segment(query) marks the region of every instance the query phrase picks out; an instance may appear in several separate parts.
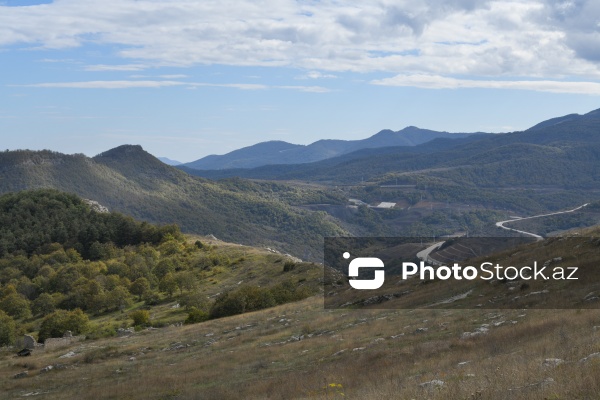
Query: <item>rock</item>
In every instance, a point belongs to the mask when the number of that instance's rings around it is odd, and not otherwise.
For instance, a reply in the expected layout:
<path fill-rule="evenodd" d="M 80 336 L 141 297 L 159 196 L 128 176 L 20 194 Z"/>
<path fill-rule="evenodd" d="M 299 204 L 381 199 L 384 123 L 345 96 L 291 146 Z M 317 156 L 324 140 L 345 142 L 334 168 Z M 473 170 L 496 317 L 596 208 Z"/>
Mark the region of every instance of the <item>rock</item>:
<path fill-rule="evenodd" d="M 564 360 L 556 358 L 548 358 L 547 360 L 546 358 L 542 364 L 544 367 L 555 367 L 565 362 L 564 361 Z"/>
<path fill-rule="evenodd" d="M 136 357 L 131 357 L 127 360 L 131 362 L 132 362 L 136 360 Z"/>
<path fill-rule="evenodd" d="M 416 333 L 422 333 L 427 332 L 428 328 L 422 327 L 418 328 L 413 332 Z"/>
<path fill-rule="evenodd" d="M 134 334 L 135 330 L 132 326 L 131 328 L 126 329 L 122 328 L 118 328 L 116 333 L 118 337 L 125 337 Z"/>
<path fill-rule="evenodd" d="M 69 338 L 73 337 L 72 332 L 69 330 L 68 330 L 63 334 L 63 338 Z"/>
<path fill-rule="evenodd" d="M 50 371 L 54 368 L 52 365 L 49 365 L 45 367 L 40 370 L 41 373 L 46 373 Z"/>
<path fill-rule="evenodd" d="M 59 358 L 63 359 L 64 358 L 70 358 L 76 356 L 76 352 L 75 354 L 73 351 L 69 351 L 69 352 L 59 357 Z"/>
<path fill-rule="evenodd" d="M 27 348 L 25 348 L 21 350 L 17 353 L 17 356 L 22 357 L 26 356 L 30 356 L 31 354 L 31 350 Z"/>
<path fill-rule="evenodd" d="M 33 348 L 34 350 L 37 344 L 37 343 L 34 337 L 30 335 L 24 335 L 23 339 L 24 347 L 24 348 L 32 350 Z"/>
<path fill-rule="evenodd" d="M 460 362 L 456 365 L 460 367 L 467 365 L 466 364 L 470 363 L 470 361 L 462 361 L 464 362 Z"/>
<path fill-rule="evenodd" d="M 585 357 L 578 361 L 581 363 L 586 363 L 594 359 L 596 359 L 600 358 L 600 352 L 596 352 L 591 354 L 586 357 Z"/>
<path fill-rule="evenodd" d="M 358 347 L 356 348 L 355 348 L 351 351 L 360 351 L 365 349 L 365 347 Z"/>
<path fill-rule="evenodd" d="M 420 387 L 424 389 L 428 389 L 441 388 L 445 383 L 445 382 L 440 380 L 434 379 L 436 380 L 433 380 L 419 384 Z"/>
<path fill-rule="evenodd" d="M 28 371 L 23 371 L 19 373 L 18 373 L 13 376 L 14 379 L 18 379 L 27 377 L 28 375 Z"/>

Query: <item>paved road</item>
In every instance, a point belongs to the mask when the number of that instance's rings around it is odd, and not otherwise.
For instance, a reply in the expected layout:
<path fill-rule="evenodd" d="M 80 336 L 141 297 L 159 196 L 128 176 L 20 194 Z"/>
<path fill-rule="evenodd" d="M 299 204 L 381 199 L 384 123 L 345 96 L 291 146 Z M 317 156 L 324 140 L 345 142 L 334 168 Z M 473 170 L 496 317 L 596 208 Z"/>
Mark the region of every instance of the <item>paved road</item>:
<path fill-rule="evenodd" d="M 568 213 L 575 212 L 585 207 L 590 203 L 586 203 L 576 208 L 570 210 L 551 213 L 538 215 L 529 217 L 519 218 L 515 218 L 508 220 L 496 222 L 496 226 L 507 230 L 511 230 L 516 232 L 530 236 L 535 237 L 538 241 L 543 239 L 543 237 L 534 233 L 522 231 L 504 226 L 505 223 L 530 219 L 550 216 Z"/>
<path fill-rule="evenodd" d="M 441 264 L 436 260 L 432 259 L 429 255 L 431 252 L 442 246 L 445 242 L 446 241 L 442 241 L 434 244 L 421 251 L 416 254 L 418 258 L 425 262 L 428 262 L 434 265 Z"/>

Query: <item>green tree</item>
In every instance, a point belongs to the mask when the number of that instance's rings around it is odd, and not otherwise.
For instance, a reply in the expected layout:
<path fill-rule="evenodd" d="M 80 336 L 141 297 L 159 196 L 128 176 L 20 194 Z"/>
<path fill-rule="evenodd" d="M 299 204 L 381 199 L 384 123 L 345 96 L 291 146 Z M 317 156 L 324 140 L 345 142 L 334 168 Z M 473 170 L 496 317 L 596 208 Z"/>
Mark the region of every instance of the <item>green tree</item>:
<path fill-rule="evenodd" d="M 133 295 L 137 295 L 138 296 L 138 300 L 141 300 L 142 295 L 147 291 L 150 290 L 150 284 L 148 280 L 144 277 L 140 277 L 133 282 L 129 289 L 129 290 Z"/>
<path fill-rule="evenodd" d="M 89 317 L 80 309 L 76 309 L 72 311 L 58 310 L 45 317 L 41 324 L 39 334 L 39 341 L 44 342 L 47 338 L 58 337 L 62 337 L 66 331 L 71 331 L 73 334 L 78 335 L 86 332 L 89 328 Z"/>
<path fill-rule="evenodd" d="M 46 293 L 42 293 L 41 295 L 36 298 L 33 302 L 32 311 L 34 315 L 40 315 L 45 316 L 55 311 L 55 303 L 53 298 L 50 294 Z"/>
<path fill-rule="evenodd" d="M 19 294 L 13 293 L 5 297 L 0 300 L 0 310 L 2 310 L 12 317 L 17 319 L 22 318 L 29 318 L 31 315 L 29 301 Z"/>
<path fill-rule="evenodd" d="M 122 310 L 130 306 L 132 302 L 130 298 L 130 294 L 125 288 L 121 286 L 117 286 L 105 294 L 105 305 L 106 309 L 111 310 Z"/>
<path fill-rule="evenodd" d="M 190 291 L 194 290 L 197 286 L 197 279 L 195 275 L 192 271 L 180 271 L 175 274 L 174 277 L 180 292 L 180 295 L 182 295 L 184 290 Z"/>
<path fill-rule="evenodd" d="M 13 344 L 15 339 L 16 326 L 14 321 L 9 315 L 4 312 L 0 310 L 0 346 L 8 346 Z"/>
<path fill-rule="evenodd" d="M 160 280 L 159 285 L 159 290 L 168 294 L 169 297 L 172 297 L 174 292 L 177 290 L 177 283 L 171 273 L 168 273 Z"/>

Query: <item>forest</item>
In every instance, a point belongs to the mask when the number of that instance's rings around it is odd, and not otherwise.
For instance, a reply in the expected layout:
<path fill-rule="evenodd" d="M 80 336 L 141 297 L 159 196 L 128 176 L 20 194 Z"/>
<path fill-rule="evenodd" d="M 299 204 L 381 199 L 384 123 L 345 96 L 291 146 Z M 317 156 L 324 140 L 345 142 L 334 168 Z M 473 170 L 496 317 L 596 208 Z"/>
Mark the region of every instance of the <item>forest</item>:
<path fill-rule="evenodd" d="M 268 288 L 245 284 L 224 292 L 210 300 L 201 288 L 202 284 L 217 284 L 215 276 L 252 262 L 241 257 L 231 259 L 227 252 L 219 251 L 213 246 L 184 236 L 175 225 L 157 226 L 116 213 L 94 211 L 84 200 L 75 195 L 47 189 L 5 194 L 0 199 L 0 345 L 11 345 L 20 334 L 37 332 L 40 342 L 49 337 L 61 336 L 68 329 L 75 334 L 86 333 L 92 337 L 114 335 L 118 325 L 149 326 L 151 307 L 176 300 L 187 313 L 186 322 L 192 323 L 264 308 L 307 297 L 314 293 L 314 288 L 295 285 L 288 280 L 274 281 Z M 99 326 L 91 323 L 93 317 L 113 315 L 118 323 Z M 296 262 L 279 260 L 279 272 L 295 270 Z M 266 262 L 259 258 L 261 265 Z"/>

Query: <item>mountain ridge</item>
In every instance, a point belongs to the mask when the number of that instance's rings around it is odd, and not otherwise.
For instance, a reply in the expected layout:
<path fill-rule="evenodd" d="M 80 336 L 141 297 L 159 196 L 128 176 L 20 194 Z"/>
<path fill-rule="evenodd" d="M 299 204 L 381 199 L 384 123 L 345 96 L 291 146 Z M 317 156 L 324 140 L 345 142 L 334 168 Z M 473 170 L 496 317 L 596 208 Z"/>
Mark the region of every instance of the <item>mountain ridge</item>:
<path fill-rule="evenodd" d="M 235 150 L 223 155 L 210 155 L 188 163 L 180 164 L 184 168 L 215 170 L 237 168 L 252 168 L 264 165 L 285 164 L 300 164 L 319 161 L 366 148 L 376 148 L 392 146 L 415 146 L 437 138 L 450 138 L 454 139 L 466 137 L 475 133 L 455 133 L 441 132 L 410 126 L 398 131 L 394 131 L 387 129 L 382 130 L 366 139 L 354 140 L 328 139 L 322 139 L 307 145 L 299 145 L 281 141 L 271 141 L 261 142 L 254 145 Z"/>
<path fill-rule="evenodd" d="M 342 234 L 346 232 L 334 219 L 315 212 L 301 209 L 295 206 L 307 202 L 341 202 L 342 200 L 322 191 L 305 188 L 301 190 L 278 184 L 265 184 L 232 180 L 217 182 L 193 176 L 161 162 L 138 145 L 122 145 L 91 158 L 81 154 L 69 155 L 45 150 L 41 151 L 21 150 L 0 153 L 0 194 L 28 189 L 52 188 L 97 201 L 112 210 L 124 213 L 145 221 L 162 224 L 178 223 L 185 232 L 208 235 L 213 234 L 221 239 L 239 243 L 268 246 L 305 258 L 315 259 L 321 247 L 320 236 Z"/>

